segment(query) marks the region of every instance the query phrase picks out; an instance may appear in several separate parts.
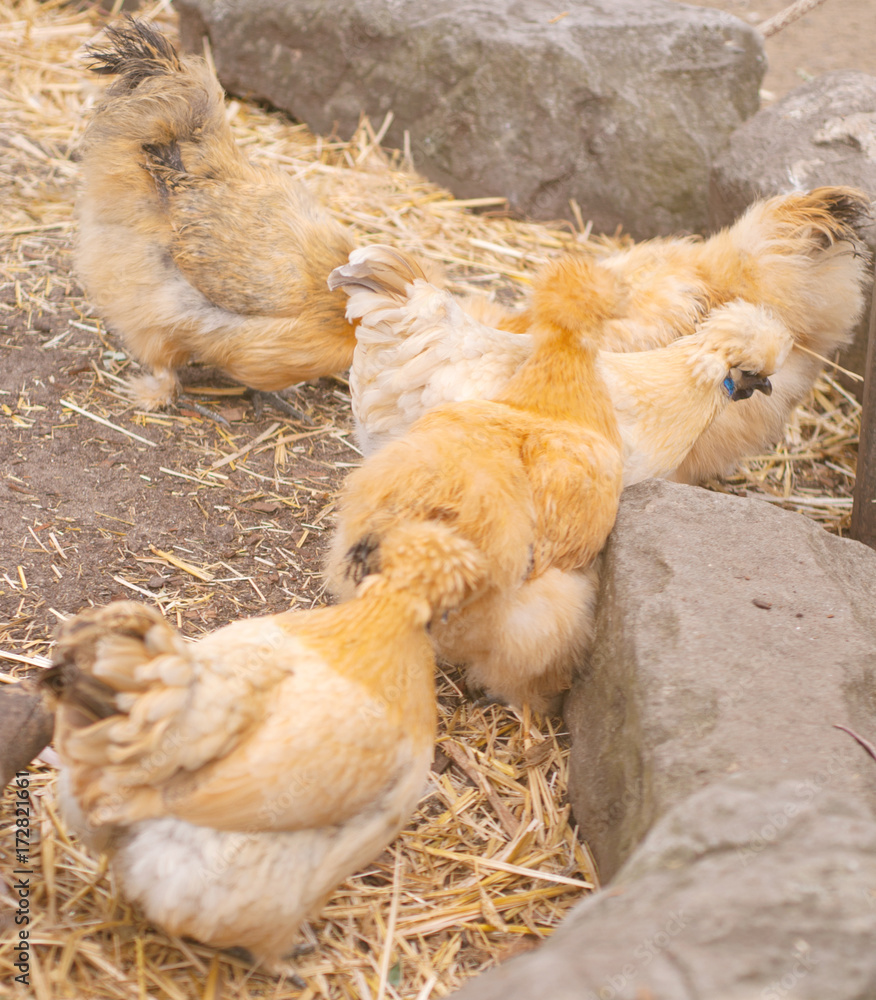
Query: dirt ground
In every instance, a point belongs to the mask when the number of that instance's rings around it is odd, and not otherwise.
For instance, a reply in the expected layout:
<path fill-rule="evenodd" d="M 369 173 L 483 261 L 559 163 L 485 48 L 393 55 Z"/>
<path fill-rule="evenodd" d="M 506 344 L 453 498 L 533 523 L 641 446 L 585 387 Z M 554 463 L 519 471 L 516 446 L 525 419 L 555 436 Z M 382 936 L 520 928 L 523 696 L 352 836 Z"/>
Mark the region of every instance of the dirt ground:
<path fill-rule="evenodd" d="M 46 236 L 35 237 L 29 249 L 34 268 L 0 292 L 4 313 L 0 456 L 5 481 L 0 516 L 0 599 L 5 623 L 0 642 L 13 643 L 23 652 L 40 647 L 62 615 L 116 598 L 155 598 L 189 635 L 234 618 L 313 603 L 318 593 L 321 541 L 331 497 L 355 451 L 346 443 L 348 398 L 342 384 L 329 380 L 302 390 L 317 430 L 266 409 L 258 420 L 241 396 L 199 396 L 231 421 L 227 431 L 199 416 L 132 413 L 112 377 L 128 367 L 116 344 L 85 328 L 95 321 L 85 314 L 69 271 L 67 247 Z M 195 475 L 267 432 L 268 440 L 237 462 L 222 465 L 201 478 Z M 64 406 L 67 400 L 142 437 L 148 444 L 106 427 Z M 43 308 L 19 310 L 15 295 L 44 299 Z M 231 384 L 198 371 L 200 379 L 236 392 Z"/>
<path fill-rule="evenodd" d="M 762 97 L 765 103 L 781 97 L 800 84 L 831 70 L 847 69 L 876 74 L 876 2 L 872 0 L 825 0 L 819 6 L 765 41 L 768 69 L 762 85 Z M 701 0 L 692 5 L 720 9 L 756 26 L 787 8 L 792 0 Z"/>

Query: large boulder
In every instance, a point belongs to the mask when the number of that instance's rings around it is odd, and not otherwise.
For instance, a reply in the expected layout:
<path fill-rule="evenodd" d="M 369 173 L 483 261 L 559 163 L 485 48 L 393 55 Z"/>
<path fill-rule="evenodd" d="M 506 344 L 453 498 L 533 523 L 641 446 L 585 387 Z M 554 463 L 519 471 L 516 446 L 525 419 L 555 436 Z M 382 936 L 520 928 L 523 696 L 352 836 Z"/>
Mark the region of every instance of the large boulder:
<path fill-rule="evenodd" d="M 817 790 L 848 791 L 864 802 L 876 803 L 876 766 L 836 723 L 876 738 L 876 553 L 862 544 L 830 535 L 810 519 L 763 502 L 660 481 L 649 481 L 626 490 L 605 554 L 593 654 L 573 685 L 565 710 L 572 737 L 570 797 L 581 835 L 591 846 L 604 881 L 613 875 L 658 818 L 690 795 L 726 774 L 784 767 L 807 776 Z"/>
<path fill-rule="evenodd" d="M 677 1000 L 856 1000 L 876 997 L 876 824 L 866 808 L 850 794 L 814 785 L 806 772 L 783 767 L 778 770 L 725 777 L 675 806 L 655 827 L 609 887 L 578 905 L 546 944 L 471 981 L 453 997 L 458 1000 Z M 876 785 L 876 764 L 860 754 L 869 780 Z"/>
<path fill-rule="evenodd" d="M 862 1000 L 876 995 L 876 820 L 876 763 L 837 723 L 876 737 L 876 551 L 829 534 L 809 519 L 756 501 L 653 480 L 626 490 L 604 558 L 595 643 L 590 662 L 576 679 L 565 712 L 572 736 L 570 796 L 582 835 L 592 847 L 605 887 L 578 905 L 546 944 L 475 979 L 453 996 L 459 1000 L 644 1000 L 826 1000 Z"/>
<path fill-rule="evenodd" d="M 754 200 L 797 188 L 806 189 L 828 184 L 857 186 L 876 197 L 876 76 L 856 71 L 831 71 L 790 92 L 787 96 L 749 118 L 732 135 L 724 150 L 716 157 L 711 172 L 709 213 L 712 229 L 729 224 Z M 876 220 L 866 230 L 867 243 L 876 248 Z"/>
<path fill-rule="evenodd" d="M 320 133 L 352 134 L 363 112 L 379 125 L 389 110 L 395 115 L 384 141 L 402 148 L 408 135 L 416 168 L 462 197 L 504 194 L 515 211 L 542 219 L 569 215 L 569 198 L 575 198 L 597 231 L 612 231 L 619 225 L 638 237 L 706 228 L 710 162 L 737 126 L 757 110 L 765 62 L 761 38 L 753 28 L 722 12 L 660 0 L 580 0 L 565 11 L 551 0 L 467 4 L 441 0 L 177 0 L 183 45 L 201 51 L 201 35 L 208 35 L 220 80 L 228 90 L 272 102 Z"/>
<path fill-rule="evenodd" d="M 716 157 L 711 174 L 709 206 L 710 225 L 714 228 L 730 224 L 753 200 L 793 189 L 842 184 L 860 188 L 876 199 L 876 76 L 856 71 L 834 71 L 818 77 L 750 118 L 735 131 L 725 149 Z M 866 352 L 868 320 L 865 314 L 858 328 L 853 345 L 840 357 L 843 365 L 863 375 Z M 871 253 L 876 252 L 876 217 L 863 232 Z M 859 382 L 850 388 L 861 390 Z"/>

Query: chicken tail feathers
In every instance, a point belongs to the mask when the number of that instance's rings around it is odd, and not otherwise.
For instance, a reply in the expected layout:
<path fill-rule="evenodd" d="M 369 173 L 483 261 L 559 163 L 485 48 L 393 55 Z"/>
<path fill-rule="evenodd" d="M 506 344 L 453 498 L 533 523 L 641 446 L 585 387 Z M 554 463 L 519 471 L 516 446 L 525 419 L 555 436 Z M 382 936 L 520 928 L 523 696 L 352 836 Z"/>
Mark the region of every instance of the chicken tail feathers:
<path fill-rule="evenodd" d="M 825 186 L 808 191 L 769 200 L 765 205 L 767 212 L 772 207 L 779 221 L 798 233 L 800 238 L 809 243 L 812 252 L 816 253 L 826 250 L 836 242 L 847 241 L 857 245 L 861 243 L 861 228 L 870 221 L 871 215 L 870 199 L 862 192 L 853 188 L 838 186 Z"/>
<path fill-rule="evenodd" d="M 109 43 L 106 47 L 88 46 L 89 69 L 96 74 L 118 76 L 117 91 L 133 91 L 147 78 L 178 73 L 182 68 L 178 55 L 168 40 L 144 20 L 136 19 L 128 15 L 121 26 L 112 26 L 105 29 Z"/>
<path fill-rule="evenodd" d="M 328 282 L 330 290 L 343 289 L 350 297 L 359 290 L 382 294 L 401 302 L 406 299 L 408 287 L 418 279 L 429 280 L 423 268 L 414 257 L 387 245 L 375 244 L 354 250 L 350 255 L 348 263 L 335 268 L 329 275 Z"/>
<path fill-rule="evenodd" d="M 58 632 L 53 665 L 41 678 L 41 686 L 56 707 L 56 743 L 69 769 L 77 798 L 90 822 L 96 826 L 147 815 L 155 802 L 155 787 L 187 763 L 184 758 L 189 743 L 195 744 L 197 733 L 184 717 L 196 666 L 182 638 L 155 609 L 134 602 L 120 601 L 101 608 L 91 608 L 64 623 Z"/>
<path fill-rule="evenodd" d="M 138 676 L 138 668 L 155 657 L 167 653 L 179 653 L 182 648 L 180 638 L 156 610 L 132 601 L 118 601 L 105 607 L 88 609 L 64 623 L 57 633 L 53 667 L 42 675 L 40 682 L 51 699 L 75 710 L 78 727 L 119 714 L 116 698 L 120 693 L 139 692 L 147 686 L 142 677 Z"/>
<path fill-rule="evenodd" d="M 348 573 L 360 587 L 360 594 L 375 586 L 406 594 L 428 605 L 426 619 L 461 606 L 482 586 L 486 578 L 485 560 L 475 545 L 462 537 L 450 526 L 439 522 L 404 522 L 394 526 L 379 538 L 375 535 L 364 536 L 349 549 L 346 557 Z"/>
<path fill-rule="evenodd" d="M 64 622 L 56 634 L 55 661 L 59 666 L 71 665 L 89 673 L 99 670 L 100 646 L 111 636 L 142 644 L 145 655 L 152 655 L 171 650 L 175 645 L 172 641 L 177 635 L 157 610 L 134 601 L 116 601 L 104 607 L 91 608 Z"/>

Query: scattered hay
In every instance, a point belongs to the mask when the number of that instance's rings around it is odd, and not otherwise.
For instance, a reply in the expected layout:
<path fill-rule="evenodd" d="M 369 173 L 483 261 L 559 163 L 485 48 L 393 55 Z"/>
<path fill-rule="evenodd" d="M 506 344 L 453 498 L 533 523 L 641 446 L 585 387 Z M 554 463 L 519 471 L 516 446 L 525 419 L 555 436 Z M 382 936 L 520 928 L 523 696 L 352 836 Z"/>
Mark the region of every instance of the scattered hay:
<path fill-rule="evenodd" d="M 68 158 L 102 83 L 85 72 L 78 54 L 107 18 L 61 0 L 0 2 L 0 178 L 4 207 L 0 228 L 0 325 L 0 360 L 34 348 L 45 351 L 45 378 L 52 383 L 59 353 L 65 351 L 64 388 L 40 403 L 32 380 L 0 389 L 0 423 L 27 456 L 30 436 L 88 435 L 88 446 L 130 465 L 177 510 L 198 508 L 208 525 L 220 520 L 227 552 L 212 537 L 183 541 L 158 535 L 137 543 L 132 531 L 147 512 L 112 505 L 102 494 L 88 495 L 63 517 L 45 507 L 23 464 L 3 464 L 10 496 L 23 502 L 21 531 L 0 540 L 0 650 L 8 682 L 44 664 L 53 625 L 86 603 L 130 595 L 154 604 L 192 638 L 239 617 L 321 602 L 320 547 L 344 473 L 360 459 L 350 436 L 349 397 L 343 378 L 303 388 L 314 427 L 281 418 L 256 425 L 240 406 L 241 389 L 221 381 L 188 388 L 223 408 L 232 430 L 209 426 L 196 415 L 134 412 L 117 388 L 131 364 L 87 304 L 70 271 L 75 166 Z M 440 741 L 428 790 L 406 830 L 375 863 L 339 888 L 306 935 L 316 948 L 298 964 L 306 988 L 264 976 L 230 955 L 171 937 L 147 924 L 121 900 L 102 863 L 84 853 L 58 821 L 53 752 L 46 750 L 31 776 L 34 811 L 30 992 L 37 1000 L 108 998 L 414 998 L 443 997 L 472 975 L 544 939 L 595 880 L 592 864 L 570 825 L 566 795 L 568 744 L 552 724 L 470 704 L 450 674 L 439 677 Z M 458 291 L 487 290 L 512 303 L 540 263 L 573 247 L 598 247 L 585 223 L 547 225 L 511 220 L 500 197 L 460 201 L 412 173 L 407 155 L 379 147 L 388 122 L 363 122 L 350 142 L 314 136 L 304 127 L 244 102 L 231 101 L 228 113 L 236 135 L 253 159 L 273 162 L 308 183 L 360 240 L 388 242 L 440 261 Z M 860 407 L 834 380 L 824 376 L 774 452 L 749 461 L 739 474 L 715 488 L 767 499 L 815 518 L 829 530 L 844 533 L 850 514 Z M 14 930 L 12 794 L 7 788 L 0 814 L 0 928 Z M 164 1 L 151 11 L 162 30 L 175 35 L 175 20 Z M 0 946 L 0 978 L 11 982 L 13 954 L 9 940 Z M 96 542 L 106 543 L 106 558 L 94 557 Z"/>

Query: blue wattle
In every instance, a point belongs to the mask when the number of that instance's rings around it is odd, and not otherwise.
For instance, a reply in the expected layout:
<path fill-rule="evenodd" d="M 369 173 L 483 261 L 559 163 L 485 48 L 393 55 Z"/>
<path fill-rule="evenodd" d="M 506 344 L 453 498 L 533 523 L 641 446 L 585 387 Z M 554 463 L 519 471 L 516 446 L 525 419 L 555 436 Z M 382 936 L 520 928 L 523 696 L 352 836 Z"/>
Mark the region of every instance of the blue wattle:
<path fill-rule="evenodd" d="M 728 375 L 723 382 L 723 385 L 728 395 L 732 397 L 735 390 L 735 383 L 733 379 Z"/>

